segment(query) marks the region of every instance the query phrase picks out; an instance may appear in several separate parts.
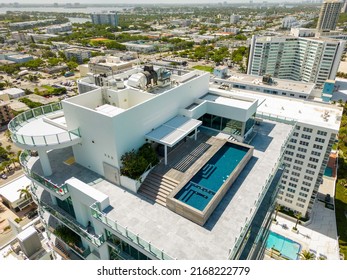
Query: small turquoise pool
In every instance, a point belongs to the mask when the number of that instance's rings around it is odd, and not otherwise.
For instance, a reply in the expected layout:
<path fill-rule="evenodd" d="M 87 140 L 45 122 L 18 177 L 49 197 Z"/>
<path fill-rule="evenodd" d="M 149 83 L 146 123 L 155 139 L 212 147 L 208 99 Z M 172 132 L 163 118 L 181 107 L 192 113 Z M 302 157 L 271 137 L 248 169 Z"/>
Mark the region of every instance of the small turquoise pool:
<path fill-rule="evenodd" d="M 330 167 L 326 167 L 324 174 L 324 176 L 332 177 L 333 175 L 333 169 Z"/>
<path fill-rule="evenodd" d="M 301 249 L 301 245 L 298 243 L 279 234 L 270 231 L 269 236 L 267 240 L 266 247 L 269 251 L 272 247 L 273 248 L 279 251 L 281 254 L 289 259 L 294 260 L 298 259 L 298 255 Z"/>
<path fill-rule="evenodd" d="M 249 148 L 227 142 L 217 152 L 194 176 L 176 195 L 175 198 L 201 211 L 203 210 L 219 189 L 245 156 L 249 150 Z"/>

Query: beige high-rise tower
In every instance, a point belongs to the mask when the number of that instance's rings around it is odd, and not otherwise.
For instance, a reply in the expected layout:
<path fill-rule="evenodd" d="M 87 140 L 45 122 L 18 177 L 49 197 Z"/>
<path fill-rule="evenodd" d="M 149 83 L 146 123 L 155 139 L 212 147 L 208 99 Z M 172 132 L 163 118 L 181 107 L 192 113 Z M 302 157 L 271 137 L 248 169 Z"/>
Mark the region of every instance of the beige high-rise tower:
<path fill-rule="evenodd" d="M 343 5 L 343 1 L 337 0 L 325 0 L 322 5 L 318 21 L 317 28 L 319 30 L 326 31 L 331 30 L 335 30 L 338 20 L 341 9 Z"/>

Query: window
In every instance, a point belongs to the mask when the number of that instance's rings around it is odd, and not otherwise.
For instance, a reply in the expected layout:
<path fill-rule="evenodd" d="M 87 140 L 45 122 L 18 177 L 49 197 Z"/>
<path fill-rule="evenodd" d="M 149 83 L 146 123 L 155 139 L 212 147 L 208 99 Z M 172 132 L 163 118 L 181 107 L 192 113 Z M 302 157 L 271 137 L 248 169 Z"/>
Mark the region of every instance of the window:
<path fill-rule="evenodd" d="M 305 153 L 307 152 L 307 149 L 300 147 L 299 146 L 298 151 Z"/>
<path fill-rule="evenodd" d="M 305 174 L 304 179 L 312 181 L 313 179 L 314 178 L 306 175 Z"/>
<path fill-rule="evenodd" d="M 293 168 L 295 170 L 300 171 L 303 169 L 301 167 L 297 166 L 294 165 Z"/>
<path fill-rule="evenodd" d="M 312 129 L 305 127 L 303 129 L 304 132 L 312 133 L 313 129 Z"/>
<path fill-rule="evenodd" d="M 320 152 L 312 151 L 311 154 L 314 155 L 319 156 L 322 154 Z"/>
<path fill-rule="evenodd" d="M 296 132 L 292 134 L 294 135 L 292 136 L 296 137 L 300 134 Z"/>
<path fill-rule="evenodd" d="M 292 156 L 294 155 L 294 153 L 290 151 L 285 151 L 285 154 Z"/>
<path fill-rule="evenodd" d="M 285 156 L 284 159 L 285 161 L 292 162 L 292 158 L 290 158 Z"/>
<path fill-rule="evenodd" d="M 317 158 L 311 157 L 310 156 L 309 161 L 313 162 L 318 163 L 319 160 Z"/>
<path fill-rule="evenodd" d="M 315 144 L 314 143 L 313 148 L 321 150 L 323 149 L 323 146 Z"/>
<path fill-rule="evenodd" d="M 291 144 L 287 145 L 288 150 L 289 149 L 293 149 L 294 151 L 295 147 L 294 145 L 289 145 Z"/>
<path fill-rule="evenodd" d="M 294 195 L 287 193 L 286 192 L 286 197 L 293 198 L 294 198 Z"/>
<path fill-rule="evenodd" d="M 295 129 L 300 130 L 302 128 L 300 126 L 296 125 Z"/>
<path fill-rule="evenodd" d="M 311 139 L 311 136 L 304 134 L 302 134 L 301 138 L 305 139 L 309 139 L 307 140 Z"/>
<path fill-rule="evenodd" d="M 293 193 L 295 193 L 295 189 L 288 188 L 287 191 Z"/>
<path fill-rule="evenodd" d="M 297 206 L 301 208 L 304 208 L 304 205 L 299 203 L 296 203 Z"/>
<path fill-rule="evenodd" d="M 315 173 L 315 172 L 310 170 L 306 170 L 306 173 L 312 175 L 316 174 Z"/>
<path fill-rule="evenodd" d="M 319 130 L 317 132 L 318 135 L 327 136 L 327 132 Z"/>
<path fill-rule="evenodd" d="M 303 197 L 307 197 L 309 195 L 305 194 L 307 193 L 299 192 L 299 195 Z"/>
<path fill-rule="evenodd" d="M 294 188 L 298 187 L 296 186 L 298 185 L 290 182 L 289 183 L 288 185 Z"/>
<path fill-rule="evenodd" d="M 304 187 L 301 187 L 301 191 L 302 190 L 306 192 L 309 192 L 309 189 Z"/>
<path fill-rule="evenodd" d="M 285 185 L 286 183 L 287 185 L 287 181 L 283 180 L 280 182 Z"/>
<path fill-rule="evenodd" d="M 311 183 L 304 181 L 303 180 L 303 185 L 307 186 L 311 186 Z"/>
<path fill-rule="evenodd" d="M 285 198 L 285 202 L 292 203 L 292 200 Z"/>
<path fill-rule="evenodd" d="M 305 203 L 307 201 L 304 199 L 299 197 L 298 200 L 299 201 Z"/>
<path fill-rule="evenodd" d="M 296 172 L 295 173 L 293 170 L 292 175 L 298 177 L 300 176 L 300 173 Z"/>
<path fill-rule="evenodd" d="M 305 158 L 305 155 L 297 153 L 296 156 L 297 157 L 303 159 Z"/>
<path fill-rule="evenodd" d="M 297 143 L 297 140 L 292 138 L 290 140 L 291 143 Z"/>
<path fill-rule="evenodd" d="M 309 145 L 309 143 L 305 141 L 300 141 L 300 143 L 299 141 L 300 145 L 307 146 Z"/>
<path fill-rule="evenodd" d="M 303 161 L 297 160 L 295 160 L 295 162 L 296 164 L 303 165 Z"/>
<path fill-rule="evenodd" d="M 315 139 L 316 142 L 324 143 L 325 141 L 325 139 L 317 137 Z"/>
<path fill-rule="evenodd" d="M 306 165 L 310 168 L 316 169 L 317 167 L 318 166 L 311 164 Z"/>
<path fill-rule="evenodd" d="M 293 177 L 290 177 L 290 180 L 294 182 L 298 182 L 298 179 Z"/>

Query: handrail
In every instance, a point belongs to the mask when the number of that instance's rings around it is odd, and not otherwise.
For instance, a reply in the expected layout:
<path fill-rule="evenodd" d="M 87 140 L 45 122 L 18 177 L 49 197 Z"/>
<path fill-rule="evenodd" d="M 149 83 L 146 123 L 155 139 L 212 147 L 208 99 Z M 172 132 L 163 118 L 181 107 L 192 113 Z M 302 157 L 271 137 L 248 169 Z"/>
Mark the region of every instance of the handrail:
<path fill-rule="evenodd" d="M 254 209 L 252 207 L 252 215 L 249 216 L 251 217 L 246 217 L 246 221 L 245 225 L 241 228 L 239 237 L 235 240 L 234 246 L 229 255 L 229 259 L 233 259 L 242 241 L 246 235 L 250 225 L 253 220 L 255 215 L 257 211 L 255 209 L 257 209 L 261 203 L 267 192 L 275 176 L 276 172 L 281 164 L 282 162 L 282 155 L 281 158 L 277 160 L 270 174 L 265 183 L 254 204 Z"/>
<path fill-rule="evenodd" d="M 89 233 L 86 228 L 82 226 L 79 222 L 71 217 L 60 212 L 59 210 L 45 202 L 41 200 L 40 199 L 39 203 L 43 209 L 47 211 L 57 218 L 65 224 L 74 231 L 75 231 L 83 237 L 88 240 L 93 244 L 98 247 L 100 247 L 105 241 L 103 235 L 101 235 L 95 236 Z"/>
<path fill-rule="evenodd" d="M 8 125 L 8 129 L 10 130 L 13 142 L 34 146 L 46 146 L 48 145 L 66 143 L 81 137 L 78 127 L 77 129 L 59 133 L 55 134 L 34 136 L 28 135 L 18 134 L 19 129 L 25 124 L 31 120 L 41 116 L 47 115 L 47 114 L 62 110 L 62 106 L 60 102 L 58 103 L 50 104 L 32 109 L 24 112 L 20 114 L 11 120 Z"/>
<path fill-rule="evenodd" d="M 23 167 L 24 171 L 28 176 L 36 181 L 45 187 L 49 189 L 57 194 L 61 196 L 63 196 L 69 192 L 67 185 L 67 184 L 58 185 L 54 183 L 42 176 L 37 173 L 34 172 L 28 168 L 27 164 L 28 160 L 30 157 L 29 151 L 27 150 L 23 150 L 19 158 L 20 163 Z"/>
<path fill-rule="evenodd" d="M 129 230 L 121 225 L 117 221 L 113 221 L 107 217 L 105 213 L 101 212 L 98 201 L 96 202 L 90 206 L 91 212 L 93 217 L 111 228 L 123 236 L 128 240 L 132 241 L 135 244 L 139 246 L 148 252 L 156 258 L 162 260 L 173 260 L 174 258 L 165 253 L 164 250 L 161 250 L 152 245 L 151 241 L 147 241 L 141 238 L 139 234 L 135 234 Z"/>
<path fill-rule="evenodd" d="M 282 122 L 280 123 L 291 124 L 293 125 L 298 121 L 292 118 L 283 117 L 275 114 L 264 113 L 262 112 L 257 112 L 256 115 L 256 117 L 258 117 L 273 121 Z"/>

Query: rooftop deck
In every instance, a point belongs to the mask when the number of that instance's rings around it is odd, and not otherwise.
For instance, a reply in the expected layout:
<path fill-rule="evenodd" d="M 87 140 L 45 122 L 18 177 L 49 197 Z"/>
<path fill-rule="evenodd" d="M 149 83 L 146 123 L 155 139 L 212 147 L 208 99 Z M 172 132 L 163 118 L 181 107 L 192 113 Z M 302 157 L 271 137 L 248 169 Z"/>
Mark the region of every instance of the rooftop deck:
<path fill-rule="evenodd" d="M 111 219 L 128 228 L 132 232 L 139 235 L 142 239 L 149 241 L 159 249 L 163 249 L 168 255 L 178 259 L 227 259 L 246 222 L 254 212 L 254 207 L 270 174 L 272 174 L 280 156 L 282 147 L 291 132 L 292 126 L 280 123 L 264 122 L 257 128 L 258 133 L 251 143 L 255 148 L 253 157 L 246 166 L 203 227 L 196 224 L 180 216 L 166 208 L 145 199 L 141 196 L 126 191 L 105 180 L 99 175 L 77 164 L 68 165 L 63 162 L 72 156 L 71 148 L 50 151 L 49 156 L 54 174 L 48 178 L 57 184 L 61 184 L 71 177 L 77 178 L 109 196 L 112 208 L 107 214 L 107 218 Z M 204 152 L 184 171 L 173 170 L 174 158 L 183 158 L 182 150 L 177 150 L 169 154 L 169 161 L 172 165 L 166 170 L 160 170 L 168 176 L 183 176 L 187 172 L 193 172 L 201 167 L 204 161 L 202 157 L 209 155 Z M 31 158 L 28 163 L 36 173 L 42 174 L 40 163 L 36 158 Z M 217 144 L 221 142 L 217 139 L 200 133 L 200 140 L 204 138 L 204 143 Z M 190 154 L 192 150 L 186 150 L 185 155 Z M 193 149 L 188 144 L 187 149 Z"/>

